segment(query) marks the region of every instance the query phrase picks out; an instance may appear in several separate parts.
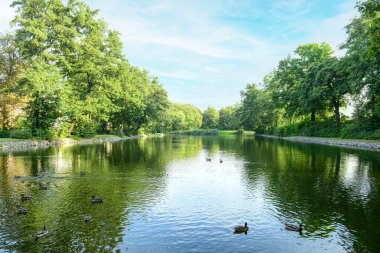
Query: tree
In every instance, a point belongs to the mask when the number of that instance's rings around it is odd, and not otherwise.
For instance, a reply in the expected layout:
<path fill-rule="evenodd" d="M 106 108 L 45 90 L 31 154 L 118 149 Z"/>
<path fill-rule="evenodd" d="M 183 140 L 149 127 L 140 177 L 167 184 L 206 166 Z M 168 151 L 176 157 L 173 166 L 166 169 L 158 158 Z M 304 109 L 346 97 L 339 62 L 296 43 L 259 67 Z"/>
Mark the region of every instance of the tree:
<path fill-rule="evenodd" d="M 340 107 L 346 104 L 346 99 L 345 95 L 351 92 L 351 88 L 347 78 L 348 74 L 344 61 L 339 59 L 335 57 L 324 59 L 319 63 L 314 65 L 308 72 L 313 73 L 314 79 L 315 84 L 311 93 L 316 94 L 317 98 L 321 96 L 328 99 L 331 106 L 334 110 L 335 120 L 337 125 L 341 124 L 340 123 Z"/>
<path fill-rule="evenodd" d="M 239 114 L 240 105 L 233 105 L 235 106 L 230 106 L 223 108 L 219 110 L 219 125 L 220 129 L 229 130 L 235 130 L 239 129 L 240 125 L 240 121 Z"/>
<path fill-rule="evenodd" d="M 361 15 L 361 16 L 353 19 L 351 23 L 346 26 L 346 30 L 348 35 L 346 42 L 342 45 L 342 49 L 346 50 L 346 54 L 344 58 L 346 70 L 349 74 L 348 79 L 351 84 L 356 101 L 359 101 L 356 105 L 354 116 L 357 120 L 357 124 L 364 124 L 370 126 L 377 126 L 380 122 L 380 80 L 377 75 L 380 71 L 380 64 L 379 57 L 374 57 L 373 45 L 374 41 L 371 37 L 371 30 L 367 15 Z M 359 11 L 364 11 L 367 13 L 369 6 L 365 8 L 359 4 Z M 367 1 L 363 3 L 373 3 L 377 1 Z"/>
<path fill-rule="evenodd" d="M 288 57 L 280 62 L 277 69 L 274 71 L 272 80 L 268 86 L 278 107 L 284 108 L 288 116 L 301 116 L 306 114 L 310 114 L 310 121 L 314 124 L 315 120 L 315 116 L 318 111 L 323 110 L 323 103 L 317 103 L 322 98 L 310 97 L 310 83 L 306 82 L 308 71 L 315 64 L 322 60 L 331 56 L 333 52 L 329 45 L 325 43 L 318 44 L 315 43 L 311 44 L 300 45 L 294 52 L 295 53 L 294 57 Z"/>
<path fill-rule="evenodd" d="M 271 98 L 271 96 L 268 90 L 258 89 L 256 84 L 253 83 L 246 86 L 245 90 L 241 91 L 241 102 L 240 117 L 241 123 L 244 129 L 248 130 L 252 130 L 261 133 L 266 132 L 272 130 L 276 123 L 276 113 L 275 106 Z"/>
<path fill-rule="evenodd" d="M 202 117 L 202 128 L 207 129 L 214 129 L 218 128 L 219 117 L 219 113 L 217 110 L 210 106 L 208 106 L 208 108 L 203 112 Z"/>
<path fill-rule="evenodd" d="M 362 14 L 362 18 L 367 25 L 368 29 L 370 43 L 369 50 L 370 54 L 373 59 L 380 58 L 380 0 L 366 0 L 368 1 L 358 2 L 357 7 L 358 11 Z"/>
<path fill-rule="evenodd" d="M 23 86 L 18 81 L 23 69 L 23 61 L 20 56 L 18 47 L 15 42 L 14 34 L 5 34 L 0 36 L 0 106 L 1 110 L 0 117 L 1 125 L 3 130 L 7 130 L 15 126 L 19 112 L 22 107 L 24 107 L 26 98 L 24 93 L 25 91 Z"/>

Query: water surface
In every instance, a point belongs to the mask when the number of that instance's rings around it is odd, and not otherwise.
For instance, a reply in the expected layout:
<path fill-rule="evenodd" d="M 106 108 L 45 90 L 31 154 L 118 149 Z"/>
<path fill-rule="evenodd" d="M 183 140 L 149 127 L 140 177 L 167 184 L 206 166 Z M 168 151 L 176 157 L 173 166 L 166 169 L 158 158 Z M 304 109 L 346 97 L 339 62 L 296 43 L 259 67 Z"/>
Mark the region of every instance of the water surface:
<path fill-rule="evenodd" d="M 312 144 L 306 144 L 251 137 L 189 137 L 169 136 L 164 138 L 149 139 L 23 152 L 3 153 L 0 157 L 0 251 L 41 252 L 91 252 L 98 251 L 151 252 L 380 252 L 380 153 Z M 21 204 L 29 210 L 27 215 L 16 215 L 16 209 L 22 193 L 33 197 L 33 201 Z M 284 223 L 296 223 L 304 222 L 306 230 L 301 234 L 284 229 Z M 247 222 L 250 228 L 247 234 L 233 234 L 233 227 Z M 35 234 L 45 225 L 50 232 L 45 237 L 35 240 Z M 103 199 L 103 204 L 91 204 L 91 195 L 100 195 Z M 85 214 L 91 214 L 93 220 L 86 224 L 83 219 Z M 39 190 L 39 183 L 47 186 L 48 190 Z M 212 158 L 210 163 L 205 158 Z"/>

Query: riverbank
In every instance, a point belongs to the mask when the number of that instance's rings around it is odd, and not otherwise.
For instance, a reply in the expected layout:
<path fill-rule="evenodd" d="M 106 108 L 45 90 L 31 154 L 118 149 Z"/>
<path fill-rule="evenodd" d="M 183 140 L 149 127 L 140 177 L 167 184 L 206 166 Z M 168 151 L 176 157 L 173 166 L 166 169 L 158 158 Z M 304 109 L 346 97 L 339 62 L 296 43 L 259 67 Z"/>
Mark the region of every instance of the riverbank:
<path fill-rule="evenodd" d="M 373 140 L 351 139 L 330 138 L 316 137 L 293 136 L 291 137 L 282 137 L 270 135 L 255 135 L 258 136 L 276 139 L 280 139 L 295 142 L 300 142 L 320 144 L 336 146 L 352 148 L 369 150 L 376 151 L 380 152 L 380 141 Z"/>
<path fill-rule="evenodd" d="M 141 139 L 149 137 L 162 137 L 164 134 L 153 134 L 149 135 L 138 135 L 126 137 L 122 137 L 115 135 L 98 135 L 92 138 L 84 139 L 76 139 L 68 138 L 56 139 L 51 141 L 45 140 L 32 140 L 12 139 L 8 138 L 6 139 L 0 140 L 0 149 L 3 151 L 13 151 L 24 150 L 45 148 L 52 147 L 56 147 L 78 145 L 97 144 L 107 142 L 114 142 L 131 139 Z"/>

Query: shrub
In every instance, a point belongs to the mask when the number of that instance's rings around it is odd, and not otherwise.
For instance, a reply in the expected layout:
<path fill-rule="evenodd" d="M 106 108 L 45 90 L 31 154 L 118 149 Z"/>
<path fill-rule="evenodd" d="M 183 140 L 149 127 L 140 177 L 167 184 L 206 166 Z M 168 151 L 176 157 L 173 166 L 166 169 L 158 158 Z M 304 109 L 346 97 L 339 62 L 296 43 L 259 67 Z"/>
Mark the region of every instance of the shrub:
<path fill-rule="evenodd" d="M 10 131 L 8 130 L 0 130 L 0 138 L 10 138 Z"/>
<path fill-rule="evenodd" d="M 10 132 L 10 138 L 23 139 L 28 139 L 32 138 L 32 133 L 30 131 L 22 130 L 13 130 L 11 131 Z"/>

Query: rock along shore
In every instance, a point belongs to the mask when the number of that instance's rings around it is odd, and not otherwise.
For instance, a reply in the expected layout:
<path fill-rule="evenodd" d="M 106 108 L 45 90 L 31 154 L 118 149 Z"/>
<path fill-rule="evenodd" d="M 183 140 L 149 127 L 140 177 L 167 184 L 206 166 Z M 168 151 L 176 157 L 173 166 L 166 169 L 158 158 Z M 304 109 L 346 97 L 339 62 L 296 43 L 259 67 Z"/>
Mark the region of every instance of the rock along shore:
<path fill-rule="evenodd" d="M 376 151 L 380 152 L 380 141 L 372 140 L 349 139 L 328 138 L 318 137 L 305 137 L 301 136 L 283 137 L 268 135 L 256 135 L 268 138 L 270 138 L 279 139 L 296 142 L 314 143 L 319 144 L 330 145 L 344 147 L 369 150 Z"/>
<path fill-rule="evenodd" d="M 75 145 L 79 145 L 94 144 L 108 142 L 114 142 L 131 139 L 142 139 L 148 137 L 162 137 L 163 135 L 137 135 L 129 137 L 122 137 L 110 135 L 108 136 L 97 136 L 93 138 L 87 139 L 80 139 L 76 140 L 68 138 L 58 139 L 50 141 L 46 140 L 19 140 L 0 142 L 0 147 L 2 151 L 17 151 L 26 150 L 41 149 L 51 147 L 70 146 Z"/>

